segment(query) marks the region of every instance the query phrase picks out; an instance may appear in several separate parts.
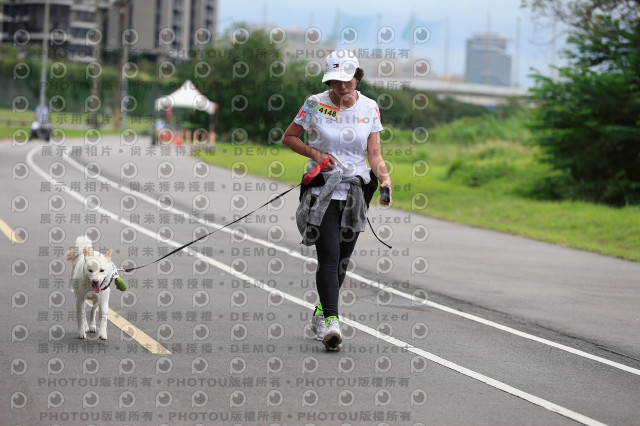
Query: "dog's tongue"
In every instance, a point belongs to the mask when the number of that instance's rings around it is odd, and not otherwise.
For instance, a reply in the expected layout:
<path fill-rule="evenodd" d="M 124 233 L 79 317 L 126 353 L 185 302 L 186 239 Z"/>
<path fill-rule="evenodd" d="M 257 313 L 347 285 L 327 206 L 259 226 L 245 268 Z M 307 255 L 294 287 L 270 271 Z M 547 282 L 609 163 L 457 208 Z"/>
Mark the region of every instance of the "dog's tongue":
<path fill-rule="evenodd" d="M 99 293 L 100 291 L 100 285 L 98 284 L 93 284 L 93 290 L 95 293 Z"/>

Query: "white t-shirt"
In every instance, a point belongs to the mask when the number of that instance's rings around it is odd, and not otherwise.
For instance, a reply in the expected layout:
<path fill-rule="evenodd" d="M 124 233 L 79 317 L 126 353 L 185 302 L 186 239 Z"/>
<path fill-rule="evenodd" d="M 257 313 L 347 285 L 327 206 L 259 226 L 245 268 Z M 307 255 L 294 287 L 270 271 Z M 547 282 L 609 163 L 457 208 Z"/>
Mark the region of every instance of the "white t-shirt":
<path fill-rule="evenodd" d="M 370 170 L 367 166 L 366 159 L 367 140 L 370 134 L 382 131 L 379 109 L 375 101 L 363 95 L 358 91 L 358 98 L 355 104 L 347 109 L 340 109 L 335 118 L 330 117 L 332 107 L 335 111 L 336 105 L 331 101 L 328 90 L 321 93 L 310 96 L 303 106 L 294 120 L 296 124 L 301 125 L 308 133 L 309 146 L 322 152 L 330 154 L 337 159 L 334 170 L 338 170 L 347 175 L 360 175 L 367 184 L 370 180 Z M 346 200 L 350 184 L 343 183 L 338 186 L 332 195 L 332 199 Z M 310 109 L 318 108 L 327 111 L 322 105 L 329 106 L 329 114 L 309 112 Z M 307 172 L 312 170 L 318 164 L 310 158 L 307 165 Z M 321 188 L 311 188 L 313 194 L 319 195 Z"/>

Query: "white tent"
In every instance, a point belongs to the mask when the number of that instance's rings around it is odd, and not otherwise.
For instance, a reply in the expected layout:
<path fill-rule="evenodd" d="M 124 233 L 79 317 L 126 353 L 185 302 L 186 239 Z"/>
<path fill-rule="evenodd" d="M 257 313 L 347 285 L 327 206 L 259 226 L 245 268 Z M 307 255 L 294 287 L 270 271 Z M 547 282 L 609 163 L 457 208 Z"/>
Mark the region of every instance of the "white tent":
<path fill-rule="evenodd" d="M 204 96 L 195 86 L 190 80 L 186 80 L 177 90 L 170 94 L 156 99 L 155 104 L 155 111 L 166 111 L 176 107 L 189 108 L 204 111 L 212 115 L 217 111 L 217 105 Z"/>

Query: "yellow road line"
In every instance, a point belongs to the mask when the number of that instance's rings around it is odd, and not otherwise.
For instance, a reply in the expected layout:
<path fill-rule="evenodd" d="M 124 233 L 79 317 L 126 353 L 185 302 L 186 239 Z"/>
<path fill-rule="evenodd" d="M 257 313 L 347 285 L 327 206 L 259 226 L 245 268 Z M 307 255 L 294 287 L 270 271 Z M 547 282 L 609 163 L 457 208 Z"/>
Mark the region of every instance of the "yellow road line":
<path fill-rule="evenodd" d="M 171 352 L 121 316 L 116 312 L 109 308 L 110 314 L 108 318 L 115 326 L 119 328 L 139 343 L 150 352 L 154 354 L 171 354 Z M 31 158 L 33 154 L 27 154 L 27 162 L 43 177 L 53 183 L 58 183 L 49 177 L 40 169 L 35 164 Z M 4 222 L 0 218 L 0 229 L 13 241 L 12 235 L 16 233 Z M 78 196 L 75 193 L 70 191 L 64 184 L 61 189 L 73 196 Z M 91 306 L 91 303 L 86 302 Z"/>
<path fill-rule="evenodd" d="M 109 315 L 108 319 L 115 325 L 130 336 L 153 354 L 172 354 L 169 350 L 132 324 L 123 317 L 114 311 L 110 309 Z"/>
<path fill-rule="evenodd" d="M 140 344 L 151 353 L 156 354 L 171 354 L 171 352 L 163 346 L 116 312 L 113 309 L 109 308 L 108 320 Z M 94 306 L 90 300 L 84 300 L 90 307 Z M 73 289 L 71 293 L 74 293 Z"/>
<path fill-rule="evenodd" d="M 23 241 L 20 237 L 16 235 L 12 228 L 5 222 L 1 219 L 0 220 L 0 230 L 14 243 L 19 243 Z"/>

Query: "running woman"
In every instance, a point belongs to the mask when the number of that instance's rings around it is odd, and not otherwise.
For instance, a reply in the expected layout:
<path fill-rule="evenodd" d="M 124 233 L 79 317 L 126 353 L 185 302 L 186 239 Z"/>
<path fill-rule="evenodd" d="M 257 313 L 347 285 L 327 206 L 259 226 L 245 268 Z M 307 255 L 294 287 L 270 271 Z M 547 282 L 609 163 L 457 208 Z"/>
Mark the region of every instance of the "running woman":
<path fill-rule="evenodd" d="M 329 157 L 329 163 L 323 168 L 322 173 L 307 186 L 303 185 L 296 220 L 306 246 L 315 245 L 318 263 L 316 275 L 316 286 L 320 301 L 315 309 L 311 326 L 328 351 L 339 351 L 342 347 L 342 334 L 340 328 L 338 307 L 339 291 L 345 277 L 348 264 L 360 232 L 364 231 L 368 204 L 380 181 L 380 187 L 389 189 L 389 199 L 380 199 L 383 204 L 391 204 L 391 181 L 383 159 L 380 144 L 381 121 L 378 106 L 375 101 L 361 94 L 356 88 L 364 75 L 357 58 L 351 51 L 339 50 L 327 55 L 322 81 L 331 89 L 308 97 L 301 109 L 284 134 L 282 142 L 295 152 L 308 158 L 307 173 Z M 306 130 L 308 137 L 308 146 L 300 139 Z"/>

